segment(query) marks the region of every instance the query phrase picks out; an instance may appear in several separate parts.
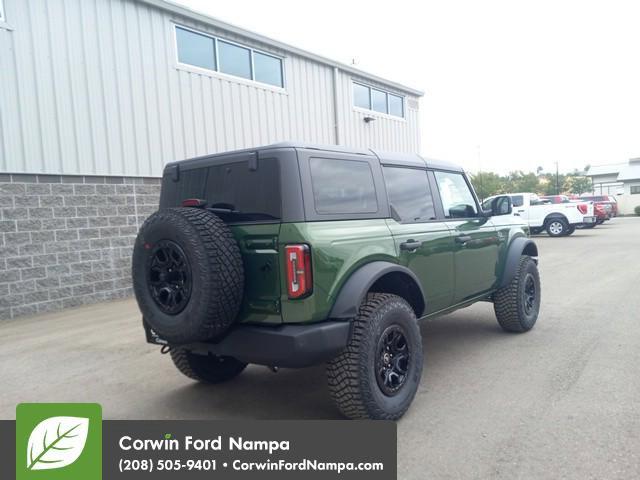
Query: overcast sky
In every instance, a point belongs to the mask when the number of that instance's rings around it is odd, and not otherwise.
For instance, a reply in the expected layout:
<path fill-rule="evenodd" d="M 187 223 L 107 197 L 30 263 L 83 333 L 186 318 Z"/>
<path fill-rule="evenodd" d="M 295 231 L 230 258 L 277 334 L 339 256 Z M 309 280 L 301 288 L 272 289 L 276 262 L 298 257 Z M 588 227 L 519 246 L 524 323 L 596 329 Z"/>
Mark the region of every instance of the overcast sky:
<path fill-rule="evenodd" d="M 345 63 L 355 60 L 358 68 L 425 91 L 420 103 L 421 115 L 422 151 L 425 155 L 461 163 L 467 170 L 491 170 L 503 173 L 514 169 L 533 170 L 538 166 L 553 172 L 558 161 L 562 172 L 591 165 L 626 162 L 628 158 L 640 156 L 640 2 L 616 0 L 585 1 L 541 0 L 389 1 L 322 0 L 313 2 L 298 0 L 245 1 L 239 0 L 176 0 L 189 8 Z"/>

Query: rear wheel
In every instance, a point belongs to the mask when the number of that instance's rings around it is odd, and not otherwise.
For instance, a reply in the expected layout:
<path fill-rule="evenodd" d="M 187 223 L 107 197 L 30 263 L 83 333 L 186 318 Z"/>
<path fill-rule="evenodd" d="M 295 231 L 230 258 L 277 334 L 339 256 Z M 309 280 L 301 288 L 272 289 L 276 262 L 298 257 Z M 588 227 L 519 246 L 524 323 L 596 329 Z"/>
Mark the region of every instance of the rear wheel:
<path fill-rule="evenodd" d="M 566 235 L 566 233 L 569 227 L 568 223 L 565 219 L 561 218 L 553 218 L 548 220 L 546 224 L 546 230 L 549 236 L 554 237 L 558 237 Z"/>
<path fill-rule="evenodd" d="M 571 235 L 575 232 L 576 228 L 574 225 L 570 225 L 566 233 L 567 236 Z"/>
<path fill-rule="evenodd" d="M 493 297 L 495 314 L 499 324 L 506 331 L 520 333 L 530 330 L 536 323 L 539 312 L 541 297 L 541 284 L 537 265 L 530 256 L 521 256 L 516 274 L 509 284 L 496 292 Z"/>
<path fill-rule="evenodd" d="M 413 310 L 405 300 L 395 295 L 379 293 L 373 293 L 368 295 L 353 322 L 351 337 L 345 350 L 328 364 L 327 373 L 330 393 L 339 409 L 346 417 L 354 419 L 378 419 L 395 420 L 400 418 L 408 409 L 416 393 L 422 373 L 423 357 L 421 336 Z"/>
<path fill-rule="evenodd" d="M 178 370 L 186 376 L 194 380 L 206 383 L 219 383 L 224 382 L 236 377 L 246 368 L 247 364 L 240 361 L 232 357 L 209 355 L 199 355 L 180 348 L 172 348 L 170 352 L 171 359 Z"/>

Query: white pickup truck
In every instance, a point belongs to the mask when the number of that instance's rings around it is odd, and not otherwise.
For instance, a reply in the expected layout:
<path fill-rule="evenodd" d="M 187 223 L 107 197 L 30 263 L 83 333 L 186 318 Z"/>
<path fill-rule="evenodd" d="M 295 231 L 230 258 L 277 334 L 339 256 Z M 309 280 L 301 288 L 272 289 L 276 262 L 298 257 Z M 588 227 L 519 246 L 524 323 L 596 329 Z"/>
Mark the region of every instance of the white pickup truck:
<path fill-rule="evenodd" d="M 540 199 L 535 193 L 511 193 L 507 195 L 511 198 L 513 209 L 513 215 L 521 218 L 528 223 L 532 234 L 536 234 L 546 230 L 549 236 L 556 237 L 571 235 L 575 230 L 577 226 L 596 223 L 596 219 L 593 202 L 582 202 L 553 204 L 545 200 Z M 488 202 L 495 197 L 490 197 L 484 201 Z"/>

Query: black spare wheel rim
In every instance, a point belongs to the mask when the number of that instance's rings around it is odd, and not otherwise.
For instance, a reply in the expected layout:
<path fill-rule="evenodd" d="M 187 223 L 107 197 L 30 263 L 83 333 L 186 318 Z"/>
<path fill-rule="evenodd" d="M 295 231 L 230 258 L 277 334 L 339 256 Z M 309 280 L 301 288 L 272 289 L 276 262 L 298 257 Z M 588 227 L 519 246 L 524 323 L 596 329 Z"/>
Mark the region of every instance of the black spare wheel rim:
<path fill-rule="evenodd" d="M 378 385 L 382 392 L 388 396 L 394 396 L 401 390 L 407 379 L 411 358 L 411 354 L 404 330 L 398 325 L 391 325 L 384 330 L 378 342 L 376 360 L 376 377 Z"/>
<path fill-rule="evenodd" d="M 526 315 L 531 316 L 536 310 L 536 284 L 532 274 L 527 274 L 525 278 L 524 287 L 524 307 Z"/>
<path fill-rule="evenodd" d="M 152 250 L 149 256 L 148 269 L 148 286 L 153 300 L 162 312 L 169 315 L 175 315 L 181 312 L 189 302 L 192 289 L 192 275 L 188 260 L 182 248 L 174 242 L 169 240 L 163 240 L 150 247 Z"/>

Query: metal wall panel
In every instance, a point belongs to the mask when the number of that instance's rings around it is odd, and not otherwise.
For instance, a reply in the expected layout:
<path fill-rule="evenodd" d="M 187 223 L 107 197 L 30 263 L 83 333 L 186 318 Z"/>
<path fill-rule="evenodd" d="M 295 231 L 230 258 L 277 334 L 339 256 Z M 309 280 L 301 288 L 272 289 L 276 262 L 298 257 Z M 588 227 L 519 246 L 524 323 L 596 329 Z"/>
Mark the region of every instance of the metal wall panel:
<path fill-rule="evenodd" d="M 300 141 L 321 144 L 336 143 L 334 107 L 334 67 L 219 29 L 190 17 L 133 0 L 4 0 L 8 27 L 0 30 L 0 172 L 60 174 L 158 176 L 167 162 L 199 155 L 284 141 Z M 285 89 L 272 88 L 222 75 L 178 67 L 176 60 L 172 21 L 284 57 Z M 337 76 L 340 144 L 412 152 L 419 150 L 418 111 L 406 107 L 406 119 L 380 117 L 367 125 L 363 120 L 365 115 L 352 107 L 351 74 L 340 71 Z M 359 81 L 376 85 L 364 76 Z"/>

